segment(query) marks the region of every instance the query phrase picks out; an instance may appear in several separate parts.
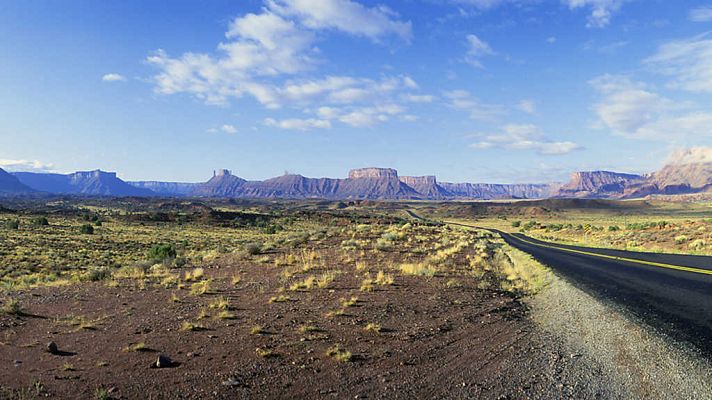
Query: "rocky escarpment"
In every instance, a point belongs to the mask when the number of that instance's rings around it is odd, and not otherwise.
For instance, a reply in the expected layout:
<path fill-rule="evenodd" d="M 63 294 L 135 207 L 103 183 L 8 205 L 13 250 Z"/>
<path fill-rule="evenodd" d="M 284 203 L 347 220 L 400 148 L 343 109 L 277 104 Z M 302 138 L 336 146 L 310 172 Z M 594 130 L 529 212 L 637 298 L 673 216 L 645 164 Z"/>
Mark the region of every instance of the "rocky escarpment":
<path fill-rule="evenodd" d="M 18 172 L 13 174 L 21 182 L 25 185 L 35 190 L 43 192 L 59 194 L 72 194 L 92 196 L 152 196 L 156 195 L 150 190 L 133 186 L 122 180 L 117 177 L 116 173 L 97 170 L 92 171 L 82 171 L 68 174 Z"/>
<path fill-rule="evenodd" d="M 31 188 L 21 183 L 18 178 L 12 175 L 4 170 L 0 168 L 0 194 L 8 195 L 9 194 L 24 194 L 34 192 Z"/>
<path fill-rule="evenodd" d="M 672 195 L 702 193 L 712 191 L 712 147 L 698 147 L 678 151 L 673 153 L 666 164 L 659 170 L 650 174 L 642 175 L 627 174 L 605 171 L 577 172 L 573 174 L 571 180 L 557 193 L 557 197 L 608 198 L 640 198 L 652 195 Z"/>
<path fill-rule="evenodd" d="M 132 181 L 128 183 L 132 186 L 143 189 L 150 190 L 159 196 L 171 197 L 176 196 L 186 196 L 193 192 L 200 184 L 196 183 L 170 182 L 152 181 Z"/>
<path fill-rule="evenodd" d="M 396 170 L 381 168 L 368 168 L 349 171 L 348 179 L 318 178 L 308 178 L 300 175 L 288 174 L 263 181 L 248 181 L 232 175 L 227 170 L 214 176 L 211 180 L 197 188 L 191 193 L 196 196 L 217 197 L 290 198 L 365 199 L 416 199 L 422 197 L 419 193 L 400 181 Z"/>
<path fill-rule="evenodd" d="M 498 199 L 536 199 L 550 197 L 560 185 L 555 183 L 551 184 L 497 184 L 475 183 L 455 183 L 441 182 L 440 186 L 450 193 L 453 198 L 462 199 L 483 199 L 487 200 Z"/>
<path fill-rule="evenodd" d="M 415 190 L 422 195 L 429 199 L 445 199 L 453 197 L 453 194 L 442 187 L 437 181 L 436 176 L 401 176 L 399 179 L 404 183 Z"/>
<path fill-rule="evenodd" d="M 624 195 L 626 188 L 637 184 L 641 184 L 647 179 L 640 175 L 620 173 L 608 171 L 584 171 L 573 173 L 569 182 L 561 186 L 557 194 L 558 197 L 603 197 L 620 196 Z"/>
<path fill-rule="evenodd" d="M 359 169 L 353 169 L 349 171 L 348 175 L 348 179 L 398 179 L 398 174 L 395 169 L 387 168 L 361 168 Z"/>

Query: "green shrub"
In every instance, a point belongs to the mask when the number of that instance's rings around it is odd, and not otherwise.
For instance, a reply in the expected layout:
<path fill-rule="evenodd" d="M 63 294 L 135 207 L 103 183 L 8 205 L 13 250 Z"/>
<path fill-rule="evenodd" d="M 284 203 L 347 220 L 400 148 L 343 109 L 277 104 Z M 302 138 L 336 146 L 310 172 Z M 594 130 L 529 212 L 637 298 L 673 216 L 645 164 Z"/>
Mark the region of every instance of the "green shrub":
<path fill-rule="evenodd" d="M 7 220 L 4 225 L 8 229 L 15 230 L 19 229 L 20 223 L 20 221 L 18 220 Z"/>
<path fill-rule="evenodd" d="M 33 226 L 48 226 L 49 224 L 49 222 L 47 218 L 45 217 L 36 217 L 38 218 L 33 218 L 31 222 Z"/>
<path fill-rule="evenodd" d="M 244 246 L 244 248 L 245 252 L 250 255 L 256 255 L 261 253 L 262 248 L 261 244 L 257 243 L 249 243 Z"/>
<path fill-rule="evenodd" d="M 152 246 L 148 253 L 148 259 L 151 261 L 162 261 L 168 259 L 172 259 L 176 258 L 177 254 L 174 244 L 158 244 Z"/>
<path fill-rule="evenodd" d="M 511 224 L 511 225 L 513 228 L 517 228 L 521 226 L 521 221 L 513 221 Z"/>
<path fill-rule="evenodd" d="M 87 224 L 83 224 L 80 228 L 80 233 L 90 235 L 94 233 L 94 227 L 91 225 Z"/>
<path fill-rule="evenodd" d="M 611 225 L 613 226 L 608 226 L 608 231 L 610 232 L 619 231 L 620 229 L 620 227 L 615 225 Z"/>

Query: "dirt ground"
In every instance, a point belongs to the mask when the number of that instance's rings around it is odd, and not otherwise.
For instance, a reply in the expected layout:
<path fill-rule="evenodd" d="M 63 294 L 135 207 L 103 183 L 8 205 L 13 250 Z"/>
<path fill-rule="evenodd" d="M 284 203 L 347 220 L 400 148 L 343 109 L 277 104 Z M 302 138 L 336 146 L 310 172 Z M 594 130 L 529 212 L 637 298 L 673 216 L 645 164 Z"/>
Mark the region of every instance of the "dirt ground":
<path fill-rule="evenodd" d="M 393 286 L 378 287 L 372 292 L 359 292 L 360 276 L 343 274 L 328 289 L 289 293 L 290 301 L 269 303 L 273 293 L 265 288 L 277 282 L 276 270 L 266 274 L 264 265 L 238 263 L 205 270 L 216 282 L 211 294 L 201 296 L 199 301 L 170 302 L 171 290 L 125 286 L 109 287 L 102 283 L 85 283 L 72 286 L 34 289 L 20 295 L 26 315 L 0 318 L 0 384 L 4 387 L 3 398 L 21 397 L 92 398 L 155 398 L 587 398 L 606 397 L 600 373 L 575 355 L 566 354 L 556 342 L 537 331 L 526 316 L 525 306 L 509 294 L 476 289 L 477 280 L 461 276 L 458 286 L 448 285 L 446 277 L 399 276 Z M 205 330 L 180 331 L 182 321 L 194 321 L 201 307 L 221 296 L 229 299 L 235 319 L 217 320 L 209 317 L 200 321 Z M 61 323 L 62 316 L 81 315 L 94 322 L 86 329 Z M 326 354 L 336 344 L 353 354 L 350 362 L 339 361 Z M 359 298 L 343 315 L 325 316 L 339 307 L 340 298 Z M 175 364 L 170 368 L 150 368 L 160 354 L 168 355 Z M 61 355 L 53 355 L 46 351 L 47 342 L 57 342 Z M 128 345 L 146 343 L 144 351 L 125 351 Z M 370 322 L 382 326 L 380 333 L 363 329 Z M 233 287 L 229 277 L 239 272 L 244 279 Z M 251 329 L 260 324 L 264 332 L 253 335 Z M 299 332 L 302 325 L 312 326 L 314 330 Z M 259 354 L 257 349 L 271 351 L 271 355 Z"/>

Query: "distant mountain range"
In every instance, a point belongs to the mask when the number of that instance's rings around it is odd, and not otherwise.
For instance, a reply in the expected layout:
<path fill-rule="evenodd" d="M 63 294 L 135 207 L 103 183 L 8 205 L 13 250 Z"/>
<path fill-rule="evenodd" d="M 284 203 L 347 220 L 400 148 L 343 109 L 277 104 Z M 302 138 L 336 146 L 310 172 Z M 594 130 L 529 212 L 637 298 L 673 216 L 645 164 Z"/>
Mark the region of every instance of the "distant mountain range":
<path fill-rule="evenodd" d="M 98 170 L 68 174 L 21 172 L 8 173 L 0 169 L 0 195 L 40 195 L 53 194 L 90 196 L 181 197 L 248 198 L 275 198 L 298 199 L 314 198 L 339 200 L 360 199 L 429 200 L 583 198 L 611 198 L 615 199 L 640 198 L 652 195 L 671 195 L 697 193 L 712 193 L 712 148 L 694 148 L 677 153 L 661 170 L 649 174 L 639 175 L 605 171 L 574 172 L 568 183 L 525 184 L 451 183 L 438 181 L 435 176 L 399 176 L 396 170 L 388 168 L 366 168 L 350 170 L 347 178 L 310 178 L 299 175 L 289 174 L 261 181 L 249 181 L 234 175 L 228 170 L 215 171 L 212 178 L 203 183 L 186 183 L 149 181 L 125 182 L 112 173 Z"/>

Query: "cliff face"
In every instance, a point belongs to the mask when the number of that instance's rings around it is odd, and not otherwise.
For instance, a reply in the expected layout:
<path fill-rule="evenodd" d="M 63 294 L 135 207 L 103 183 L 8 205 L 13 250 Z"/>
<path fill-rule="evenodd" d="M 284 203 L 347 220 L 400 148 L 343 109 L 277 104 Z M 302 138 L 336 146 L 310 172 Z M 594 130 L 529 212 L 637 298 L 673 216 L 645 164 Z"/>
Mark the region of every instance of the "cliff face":
<path fill-rule="evenodd" d="M 23 184 L 35 190 L 49 193 L 62 194 L 76 194 L 92 196 L 151 196 L 156 195 L 151 191 L 144 188 L 135 187 L 120 179 L 113 173 L 97 170 L 93 171 L 85 171 L 65 174 L 19 172 L 14 174 Z"/>
<path fill-rule="evenodd" d="M 262 181 L 247 181 L 229 174 L 217 174 L 208 182 L 199 186 L 192 194 L 197 196 L 218 197 L 293 198 L 360 199 L 414 199 L 422 197 L 419 193 L 398 179 L 397 171 L 392 169 L 374 168 L 351 170 L 348 179 L 317 178 L 307 178 L 300 175 L 294 175 L 290 174 Z"/>
<path fill-rule="evenodd" d="M 360 169 L 356 169 L 350 170 L 348 175 L 348 179 L 398 179 L 398 175 L 396 169 L 386 168 L 362 168 Z"/>
<path fill-rule="evenodd" d="M 645 177 L 639 175 L 619 173 L 607 171 L 585 171 L 573 173 L 569 182 L 562 186 L 557 194 L 560 197 L 603 197 L 620 196 L 625 193 L 626 188 L 636 184 L 640 184 L 645 181 Z"/>
<path fill-rule="evenodd" d="M 440 185 L 455 198 L 464 199 L 483 199 L 487 200 L 498 199 L 536 199 L 550 197 L 559 186 L 558 184 L 494 184 L 472 183 L 453 183 L 441 182 Z"/>
<path fill-rule="evenodd" d="M 435 176 L 400 176 L 400 181 L 412 188 L 419 193 L 429 199 L 444 199 L 452 197 L 453 195 L 439 184 Z"/>
<path fill-rule="evenodd" d="M 24 194 L 33 192 L 33 190 L 27 186 L 23 184 L 14 176 L 8 173 L 4 170 L 0 168 L 0 194 Z"/>
<path fill-rule="evenodd" d="M 187 196 L 201 184 L 195 183 L 169 182 L 150 181 L 135 181 L 131 182 L 126 182 L 137 188 L 150 190 L 159 196 L 171 197 L 172 196 Z"/>
<path fill-rule="evenodd" d="M 214 197 L 241 197 L 237 195 L 241 187 L 245 184 L 246 180 L 233 175 L 224 169 L 225 173 L 220 174 L 216 174 L 207 182 L 196 186 L 189 194 L 193 196 Z"/>

